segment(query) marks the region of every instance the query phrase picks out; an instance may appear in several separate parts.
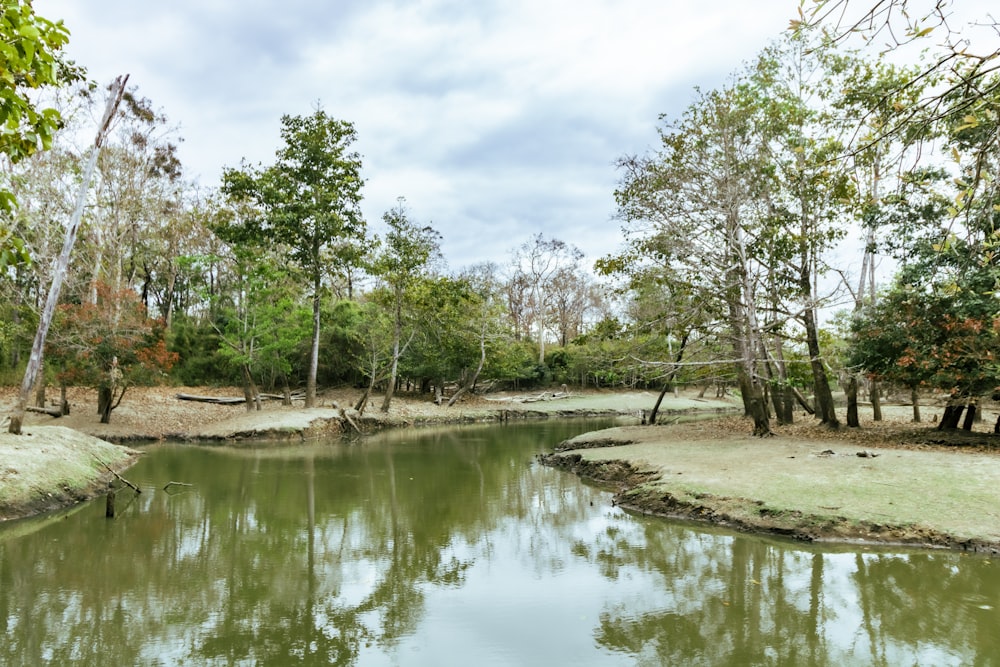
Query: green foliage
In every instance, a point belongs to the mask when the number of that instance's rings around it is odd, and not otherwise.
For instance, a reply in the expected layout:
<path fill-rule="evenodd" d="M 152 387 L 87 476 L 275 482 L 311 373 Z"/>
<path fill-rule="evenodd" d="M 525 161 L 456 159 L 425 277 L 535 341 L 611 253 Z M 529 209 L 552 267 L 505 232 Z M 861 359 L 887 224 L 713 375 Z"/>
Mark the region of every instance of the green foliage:
<path fill-rule="evenodd" d="M 349 273 L 358 259 L 358 245 L 364 245 L 366 226 L 360 210 L 362 180 L 360 176 L 361 162 L 359 154 L 350 150 L 357 136 L 352 123 L 333 119 L 320 109 L 308 117 L 283 115 L 281 135 L 285 144 L 278 150 L 275 164 L 266 168 L 227 169 L 223 174 L 222 190 L 238 214 L 215 225 L 215 232 L 220 238 L 234 246 L 269 248 L 281 254 L 300 269 L 308 280 L 312 298 L 312 341 L 308 358 L 306 405 L 311 407 L 315 402 L 321 320 L 323 278 L 333 272 Z M 237 354 L 247 354 L 243 348 Z"/>
<path fill-rule="evenodd" d="M 0 12 L 0 153 L 16 164 L 40 150 L 51 148 L 54 134 L 62 125 L 60 114 L 53 108 L 38 109 L 27 92 L 47 87 L 61 86 L 81 78 L 82 72 L 64 61 L 61 52 L 70 35 L 62 22 L 53 22 L 35 14 L 30 0 L 3 0 Z M 24 242 L 13 234 L 5 220 L 0 220 L 0 277 L 8 266 L 27 262 L 30 256 Z M 9 189 L 0 186 L 0 215 L 5 217 L 11 214 L 18 203 Z"/>
<path fill-rule="evenodd" d="M 476 366 L 480 358 L 478 317 L 479 297 L 465 280 L 442 276 L 433 276 L 414 284 L 411 291 L 413 321 L 411 325 L 414 335 L 407 356 L 402 364 L 401 374 L 414 378 L 445 379 L 449 380 L 456 379 L 465 371 Z"/>
<path fill-rule="evenodd" d="M 29 0 L 3 0 L 0 18 L 0 128 L 0 152 L 16 163 L 40 150 L 47 150 L 51 145 L 54 133 L 61 125 L 60 115 L 54 108 L 37 109 L 25 90 L 64 85 L 80 78 L 81 72 L 63 60 L 61 51 L 68 42 L 69 32 L 62 22 L 53 22 L 36 15 Z M 12 202 L 8 193 L 0 197 L 0 210 L 10 211 Z"/>
<path fill-rule="evenodd" d="M 358 360 L 364 357 L 363 349 L 365 309 L 356 301 L 339 300 L 323 311 L 323 331 L 320 354 L 319 381 L 329 385 L 345 383 L 355 385 L 360 384 L 365 370 Z"/>
<path fill-rule="evenodd" d="M 280 249 L 316 284 L 329 269 L 350 254 L 349 242 L 364 238 L 366 226 L 359 209 L 362 187 L 360 154 L 348 150 L 358 137 L 352 123 L 333 119 L 320 109 L 309 117 L 283 115 L 281 135 L 285 145 L 277 151 L 277 160 L 271 167 L 262 168 L 226 169 L 223 174 L 222 192 L 235 204 L 241 205 L 238 218 L 218 225 L 214 231 L 225 241 L 236 244 L 267 246 Z"/>
<path fill-rule="evenodd" d="M 188 316 L 174 317 L 168 339 L 168 349 L 177 356 L 178 360 L 171 371 L 171 378 L 184 385 L 191 386 L 231 385 L 240 383 L 239 375 L 219 353 L 220 337 L 210 321 L 202 322 Z"/>
<path fill-rule="evenodd" d="M 850 359 L 851 363 L 882 379 L 912 387 L 929 387 L 970 396 L 980 395 L 1000 385 L 1000 304 L 996 296 L 1000 271 L 995 264 L 981 267 L 978 271 L 956 273 L 941 270 L 946 267 L 953 269 L 966 264 L 961 259 L 975 253 L 975 249 L 963 244 L 956 244 L 949 253 L 926 249 L 924 260 L 905 267 L 900 273 L 893 288 L 872 305 L 863 310 L 851 325 L 854 337 Z"/>

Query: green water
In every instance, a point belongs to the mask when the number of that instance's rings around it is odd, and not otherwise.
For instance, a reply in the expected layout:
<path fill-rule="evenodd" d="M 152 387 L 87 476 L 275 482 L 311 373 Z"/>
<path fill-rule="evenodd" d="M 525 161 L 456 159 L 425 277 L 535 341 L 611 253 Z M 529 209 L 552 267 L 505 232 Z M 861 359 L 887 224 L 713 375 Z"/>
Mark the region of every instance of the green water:
<path fill-rule="evenodd" d="M 474 665 L 1000 665 L 1000 561 L 949 553 L 826 550 L 629 515 L 610 505 L 610 494 L 532 460 L 562 439 L 608 422 L 550 422 L 394 432 L 351 443 L 338 441 L 246 448 L 157 445 L 126 475 L 144 490 L 130 505 L 122 493 L 117 520 L 105 520 L 103 500 L 54 521 L 50 518 L 0 527 L 0 665 Z M 170 494 L 161 489 L 169 481 L 186 483 Z"/>

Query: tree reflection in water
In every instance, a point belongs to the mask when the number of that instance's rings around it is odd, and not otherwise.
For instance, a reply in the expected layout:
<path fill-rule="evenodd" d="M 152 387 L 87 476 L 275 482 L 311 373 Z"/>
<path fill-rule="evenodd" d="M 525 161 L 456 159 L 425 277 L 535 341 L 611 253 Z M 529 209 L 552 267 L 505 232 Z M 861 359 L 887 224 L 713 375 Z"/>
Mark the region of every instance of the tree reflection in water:
<path fill-rule="evenodd" d="M 531 462 L 534 453 L 595 424 L 546 422 L 541 424 L 400 432 L 372 437 L 358 444 L 335 442 L 246 448 L 154 447 L 129 475 L 148 489 L 119 519 L 106 522 L 99 502 L 61 522 L 39 522 L 35 531 L 0 532 L 0 664 L 566 664 L 993 664 L 998 658 L 998 576 L 988 560 L 946 553 L 830 552 L 628 515 L 608 505 L 608 493 Z M 188 492 L 171 496 L 156 489 L 171 479 L 195 484 Z"/>

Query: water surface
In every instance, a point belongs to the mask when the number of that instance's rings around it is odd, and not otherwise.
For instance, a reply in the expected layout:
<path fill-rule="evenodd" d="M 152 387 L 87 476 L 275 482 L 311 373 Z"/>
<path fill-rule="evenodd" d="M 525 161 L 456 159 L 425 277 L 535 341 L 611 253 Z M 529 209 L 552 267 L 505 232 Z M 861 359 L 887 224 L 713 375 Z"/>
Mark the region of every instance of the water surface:
<path fill-rule="evenodd" d="M 533 457 L 565 438 L 609 422 L 547 422 L 391 432 L 354 442 L 336 441 L 237 448 L 155 445 L 127 475 L 144 489 L 130 504 L 120 495 L 118 519 L 105 520 L 103 500 L 53 521 L 50 517 L 0 527 L 0 664 L 7 665 L 724 665 L 1000 665 L 1000 564 L 985 558 L 948 553 L 821 549 L 625 514 L 610 504 L 611 493 L 535 463 Z"/>

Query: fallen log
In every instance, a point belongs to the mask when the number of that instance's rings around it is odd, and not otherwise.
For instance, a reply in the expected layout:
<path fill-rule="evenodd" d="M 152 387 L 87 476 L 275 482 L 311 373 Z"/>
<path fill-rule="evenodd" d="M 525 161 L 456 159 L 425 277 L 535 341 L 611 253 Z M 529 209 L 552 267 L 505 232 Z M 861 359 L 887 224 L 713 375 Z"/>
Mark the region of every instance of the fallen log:
<path fill-rule="evenodd" d="M 25 406 L 26 411 L 46 414 L 56 418 L 60 418 L 63 414 L 62 409 L 58 407 L 54 407 L 50 408 L 33 406 Z"/>
<path fill-rule="evenodd" d="M 363 433 L 359 427 L 346 411 L 345 409 L 340 407 L 336 402 L 332 402 L 331 404 L 334 409 L 338 410 L 340 415 L 343 420 L 348 422 L 354 429 L 358 434 Z"/>
<path fill-rule="evenodd" d="M 520 402 L 529 403 L 543 401 L 557 400 L 567 398 L 568 398 L 572 395 L 567 392 L 545 392 L 537 396 L 520 398 Z"/>
<path fill-rule="evenodd" d="M 180 400 L 230 405 L 231 404 L 241 404 L 246 402 L 245 397 L 223 397 L 203 396 L 180 393 L 175 396 L 176 399 Z"/>

